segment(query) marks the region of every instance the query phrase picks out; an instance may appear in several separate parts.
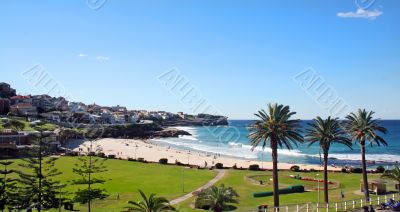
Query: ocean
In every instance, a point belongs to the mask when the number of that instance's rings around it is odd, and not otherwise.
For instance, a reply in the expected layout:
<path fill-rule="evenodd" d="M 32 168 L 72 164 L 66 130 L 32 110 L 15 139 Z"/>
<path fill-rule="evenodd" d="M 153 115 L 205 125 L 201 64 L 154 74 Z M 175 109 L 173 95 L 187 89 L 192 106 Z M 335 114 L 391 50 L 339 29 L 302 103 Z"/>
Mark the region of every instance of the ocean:
<path fill-rule="evenodd" d="M 249 132 L 247 127 L 255 121 L 247 120 L 229 120 L 229 126 L 197 127 L 176 127 L 187 131 L 193 135 L 189 136 L 182 136 L 178 138 L 169 138 L 153 139 L 157 143 L 185 150 L 191 150 L 205 152 L 212 154 L 219 154 L 227 156 L 248 159 L 271 161 L 271 151 L 267 146 L 263 152 L 261 147 L 257 148 L 252 151 L 249 139 L 247 137 Z M 366 157 L 369 162 L 368 166 L 373 167 L 379 165 L 391 166 L 400 162 L 400 120 L 381 120 L 382 125 L 388 129 L 388 133 L 383 135 L 389 146 L 366 146 L 367 153 Z M 281 162 L 310 164 L 321 164 L 321 160 L 319 152 L 319 145 L 314 145 L 308 148 L 308 144 L 299 144 L 298 148 L 292 150 L 282 149 L 278 149 L 278 160 Z M 353 150 L 341 145 L 336 144 L 330 147 L 329 158 L 329 164 L 340 165 L 359 166 L 361 158 L 359 145 L 353 144 Z M 303 130 L 305 129 L 311 121 L 302 121 Z"/>

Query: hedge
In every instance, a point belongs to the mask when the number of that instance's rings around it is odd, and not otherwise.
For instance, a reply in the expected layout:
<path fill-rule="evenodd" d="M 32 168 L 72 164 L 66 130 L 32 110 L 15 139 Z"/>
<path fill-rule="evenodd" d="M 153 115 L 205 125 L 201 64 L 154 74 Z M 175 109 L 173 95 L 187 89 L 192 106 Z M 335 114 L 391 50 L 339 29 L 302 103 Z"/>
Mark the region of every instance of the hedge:
<path fill-rule="evenodd" d="M 350 169 L 351 173 L 362 173 L 362 168 L 353 167 L 352 169 L 351 167 L 351 171 Z"/>
<path fill-rule="evenodd" d="M 300 171 L 300 167 L 296 165 L 292 165 L 294 166 L 291 166 L 290 170 L 295 172 L 299 172 Z"/>
<path fill-rule="evenodd" d="M 385 168 L 382 166 L 378 166 L 376 169 L 376 173 L 384 173 L 385 172 Z"/>
<path fill-rule="evenodd" d="M 279 194 L 284 194 L 297 193 L 301 193 L 305 191 L 303 185 L 295 185 L 287 188 L 279 189 Z M 273 194 L 273 192 L 271 191 L 267 192 L 259 192 L 253 193 L 253 197 L 263 197 L 272 196 Z"/>
<path fill-rule="evenodd" d="M 160 160 L 159 158 L 159 163 L 162 164 L 168 164 L 168 159 L 166 158 L 161 158 Z"/>
<path fill-rule="evenodd" d="M 248 170 L 256 171 L 260 170 L 260 169 L 258 164 L 253 164 L 249 166 Z"/>
<path fill-rule="evenodd" d="M 216 169 L 223 169 L 223 164 L 221 163 L 216 163 L 215 166 Z"/>

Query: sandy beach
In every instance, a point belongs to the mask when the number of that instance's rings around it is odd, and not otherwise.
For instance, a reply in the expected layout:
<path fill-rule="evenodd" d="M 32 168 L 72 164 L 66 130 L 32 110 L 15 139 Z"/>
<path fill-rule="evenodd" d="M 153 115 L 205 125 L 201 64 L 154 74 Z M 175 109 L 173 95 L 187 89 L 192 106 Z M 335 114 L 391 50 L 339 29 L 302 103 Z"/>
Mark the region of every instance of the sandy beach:
<path fill-rule="evenodd" d="M 248 160 L 240 158 L 236 158 L 201 152 L 180 150 L 169 147 L 159 145 L 149 140 L 105 138 L 96 141 L 95 144 L 103 152 L 107 155 L 115 155 L 116 157 L 125 159 L 130 158 L 143 158 L 148 161 L 153 162 L 157 162 L 162 158 L 167 158 L 169 163 L 174 163 L 178 161 L 185 164 L 196 165 L 203 167 L 205 166 L 210 167 L 217 163 L 222 163 L 226 167 L 231 167 L 235 165 L 239 168 L 248 168 L 249 165 L 254 164 L 258 164 L 261 168 L 272 169 L 272 162 L 264 161 L 264 162 L 256 160 Z M 81 140 L 74 140 L 69 142 L 66 146 L 74 151 L 79 152 L 80 149 L 86 152 L 89 142 Z M 302 164 L 296 164 L 300 166 L 301 169 L 310 169 L 321 170 L 324 168 L 318 165 Z M 295 164 L 283 163 L 278 163 L 278 169 L 288 169 Z M 333 167 L 329 166 L 328 169 L 338 171 L 342 169 L 339 167 Z"/>

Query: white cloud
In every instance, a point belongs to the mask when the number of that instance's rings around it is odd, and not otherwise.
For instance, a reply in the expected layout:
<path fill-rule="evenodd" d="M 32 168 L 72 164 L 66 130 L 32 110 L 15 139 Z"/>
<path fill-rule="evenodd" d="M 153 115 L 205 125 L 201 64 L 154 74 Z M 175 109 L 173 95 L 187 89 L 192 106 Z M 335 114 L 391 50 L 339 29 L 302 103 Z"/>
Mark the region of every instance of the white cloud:
<path fill-rule="evenodd" d="M 98 56 L 97 55 L 96 60 L 105 61 L 111 60 L 109 59 L 111 58 L 104 56 Z"/>
<path fill-rule="evenodd" d="M 356 12 L 341 12 L 337 13 L 337 16 L 343 18 L 364 18 L 372 20 L 377 18 L 377 17 L 382 15 L 384 13 L 381 11 L 376 9 L 374 10 L 367 10 L 360 8 L 358 8 Z"/>
<path fill-rule="evenodd" d="M 81 53 L 77 55 L 79 56 L 77 57 L 87 57 L 88 55 L 83 53 Z"/>

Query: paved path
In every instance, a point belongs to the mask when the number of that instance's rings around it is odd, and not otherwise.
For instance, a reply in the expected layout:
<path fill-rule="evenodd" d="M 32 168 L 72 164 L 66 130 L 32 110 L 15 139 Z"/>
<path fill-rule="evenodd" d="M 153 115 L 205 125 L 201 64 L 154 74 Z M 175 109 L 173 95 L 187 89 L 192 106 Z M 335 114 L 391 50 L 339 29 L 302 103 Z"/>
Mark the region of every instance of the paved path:
<path fill-rule="evenodd" d="M 206 189 L 210 187 L 220 180 L 224 176 L 225 172 L 225 170 L 221 169 L 215 169 L 218 173 L 215 177 L 204 185 L 194 191 L 191 192 L 183 196 L 177 198 L 171 201 L 170 202 L 171 205 L 174 205 L 182 202 L 194 196 L 193 193 L 201 190 Z"/>

